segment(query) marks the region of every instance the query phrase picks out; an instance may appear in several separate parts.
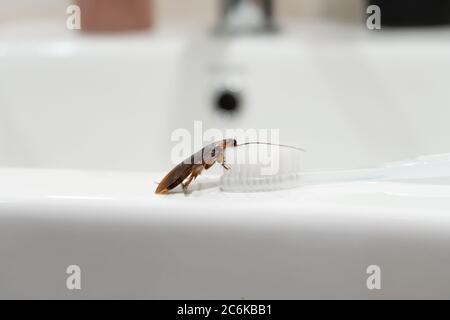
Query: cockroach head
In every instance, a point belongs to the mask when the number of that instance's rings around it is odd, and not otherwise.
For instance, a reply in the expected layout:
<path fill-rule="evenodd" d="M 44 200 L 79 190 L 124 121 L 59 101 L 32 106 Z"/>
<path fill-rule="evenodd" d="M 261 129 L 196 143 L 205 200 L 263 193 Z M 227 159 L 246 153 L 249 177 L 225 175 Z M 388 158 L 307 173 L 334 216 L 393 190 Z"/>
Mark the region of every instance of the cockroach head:
<path fill-rule="evenodd" d="M 224 142 L 224 146 L 225 148 L 232 147 L 236 147 L 237 145 L 237 140 L 235 139 L 225 139 Z"/>

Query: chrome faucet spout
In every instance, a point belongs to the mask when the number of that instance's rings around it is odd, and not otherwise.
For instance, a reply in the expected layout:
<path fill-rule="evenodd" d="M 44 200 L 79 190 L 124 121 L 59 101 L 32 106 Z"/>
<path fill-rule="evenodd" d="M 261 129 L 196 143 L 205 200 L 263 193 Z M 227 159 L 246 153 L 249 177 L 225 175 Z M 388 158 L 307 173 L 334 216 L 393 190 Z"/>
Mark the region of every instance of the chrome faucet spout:
<path fill-rule="evenodd" d="M 273 22 L 273 0 L 222 0 L 222 4 L 218 29 L 218 33 L 229 34 L 252 33 L 259 33 L 270 32 L 275 30 Z"/>

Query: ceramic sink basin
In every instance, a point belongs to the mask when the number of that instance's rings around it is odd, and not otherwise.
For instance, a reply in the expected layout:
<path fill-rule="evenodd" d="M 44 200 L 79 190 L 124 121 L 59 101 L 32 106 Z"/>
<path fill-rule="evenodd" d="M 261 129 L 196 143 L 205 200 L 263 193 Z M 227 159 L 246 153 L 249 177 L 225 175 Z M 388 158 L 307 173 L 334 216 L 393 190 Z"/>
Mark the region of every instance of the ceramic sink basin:
<path fill-rule="evenodd" d="M 102 173 L 68 170 L 4 169 L 0 171 L 1 185 L 0 212 L 1 298 L 195 298 L 244 299 L 298 298 L 450 298 L 450 290 L 447 275 L 450 264 L 450 186 L 385 182 L 374 183 L 360 182 L 310 186 L 291 190 L 246 194 L 222 192 L 211 183 L 204 189 L 206 178 L 200 179 L 190 195 L 155 196 L 153 180 L 161 177 L 157 174 L 133 173 Z M 66 288 L 66 267 L 74 264 L 81 268 L 81 291 L 71 291 Z M 368 266 L 377 265 L 381 270 L 381 290 L 369 290 L 366 285 Z"/>

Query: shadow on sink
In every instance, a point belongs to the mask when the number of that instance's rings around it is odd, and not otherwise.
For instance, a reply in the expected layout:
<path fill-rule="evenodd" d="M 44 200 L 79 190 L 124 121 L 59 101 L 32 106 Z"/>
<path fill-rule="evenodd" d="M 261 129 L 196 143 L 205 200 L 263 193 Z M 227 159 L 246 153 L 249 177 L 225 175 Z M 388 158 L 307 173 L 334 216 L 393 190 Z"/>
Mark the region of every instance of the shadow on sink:
<path fill-rule="evenodd" d="M 220 184 L 220 177 L 210 177 L 204 176 L 194 181 L 188 186 L 186 191 L 183 191 L 182 187 L 178 186 L 169 192 L 168 196 L 169 196 L 173 194 L 185 194 L 185 196 L 191 196 L 194 192 L 204 191 L 212 189 L 218 188 Z"/>

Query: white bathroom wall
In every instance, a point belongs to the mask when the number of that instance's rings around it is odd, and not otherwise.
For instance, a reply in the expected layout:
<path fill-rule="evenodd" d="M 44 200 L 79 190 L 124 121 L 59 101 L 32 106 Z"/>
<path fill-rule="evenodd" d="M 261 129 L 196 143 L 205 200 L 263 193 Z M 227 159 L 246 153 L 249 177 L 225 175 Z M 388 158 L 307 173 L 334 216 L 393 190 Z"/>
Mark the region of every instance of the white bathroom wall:
<path fill-rule="evenodd" d="M 8 19 L 12 19 L 23 18 L 33 16 L 52 16 L 57 15 L 60 11 L 65 12 L 65 9 L 70 0 L 4 0 L 0 0 L 0 21 Z"/>
<path fill-rule="evenodd" d="M 362 7 L 365 1 L 363 0 L 274 0 L 276 7 L 276 15 L 278 20 L 332 19 L 351 22 L 359 21 L 363 11 Z M 190 24 L 210 26 L 216 21 L 220 0 L 154 0 L 156 25 L 164 27 L 170 25 L 183 25 Z M 44 17 L 65 14 L 65 9 L 71 0 L 0 0 L 0 21 L 33 17 Z"/>

